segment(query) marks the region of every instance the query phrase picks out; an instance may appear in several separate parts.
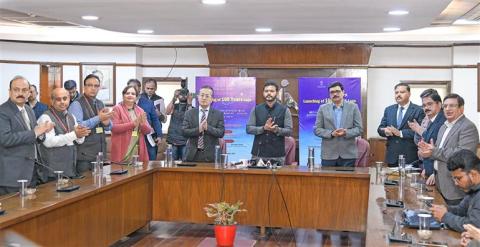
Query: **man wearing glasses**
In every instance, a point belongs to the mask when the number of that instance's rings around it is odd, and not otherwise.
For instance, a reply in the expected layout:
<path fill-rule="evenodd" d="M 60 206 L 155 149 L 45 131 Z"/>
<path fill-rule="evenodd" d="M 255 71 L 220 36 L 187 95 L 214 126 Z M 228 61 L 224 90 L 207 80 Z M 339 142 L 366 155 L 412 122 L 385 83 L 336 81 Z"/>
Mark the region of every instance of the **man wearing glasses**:
<path fill-rule="evenodd" d="M 191 109 L 186 112 L 182 125 L 182 131 L 184 136 L 188 138 L 186 150 L 186 161 L 205 162 L 214 162 L 215 150 L 215 146 L 220 144 L 218 139 L 223 137 L 225 132 L 224 125 L 224 116 L 223 112 L 216 110 L 211 107 L 214 91 L 212 87 L 208 86 L 204 86 L 199 90 L 198 97 L 199 107 Z"/>
<path fill-rule="evenodd" d="M 54 128 L 46 133 L 44 143 L 40 146 L 40 150 L 42 157 L 46 164 L 55 171 L 63 171 L 66 176 L 73 178 L 77 178 L 76 165 L 77 148 L 75 144 L 82 144 L 85 138 L 91 131 L 91 130 L 78 124 L 74 116 L 67 111 L 70 101 L 70 96 L 68 91 L 63 88 L 55 88 L 52 92 L 51 98 L 52 102 L 52 107 L 43 113 L 38 119 L 37 123 L 51 122 L 55 124 Z M 45 179 L 55 179 L 56 175 L 51 171 L 45 170 Z"/>
<path fill-rule="evenodd" d="M 458 232 L 464 231 L 464 224 L 471 224 L 480 228 L 480 161 L 474 153 L 468 150 L 460 150 L 456 152 L 449 158 L 447 167 L 450 172 L 452 178 L 451 181 L 455 183 L 456 186 L 467 194 L 459 204 L 455 206 L 432 205 L 430 209 L 434 218 L 438 221 L 446 224 L 451 229 Z"/>
<path fill-rule="evenodd" d="M 399 155 L 404 155 L 407 164 L 418 160 L 417 150 L 417 146 L 414 142 L 414 136 L 415 132 L 409 127 L 408 122 L 416 121 L 421 123 L 425 115 L 421 107 L 410 102 L 410 85 L 403 83 L 398 83 L 394 88 L 396 104 L 388 106 L 385 110 L 380 124 L 377 131 L 380 136 L 387 138 L 386 151 L 386 161 L 389 167 L 393 167 L 398 165 L 398 161 Z"/>
<path fill-rule="evenodd" d="M 322 146 L 321 150 L 322 156 L 322 166 L 347 166 L 354 167 L 357 156 L 357 151 L 355 138 L 361 135 L 363 131 L 361 114 L 358 107 L 355 103 L 349 102 L 344 100 L 345 93 L 343 85 L 339 82 L 335 82 L 328 87 L 331 102 L 325 104 L 320 107 L 317 113 L 314 134 L 322 138 Z"/>
<path fill-rule="evenodd" d="M 449 94 L 444 99 L 443 107 L 446 120 L 444 124 L 440 129 L 435 144 L 433 141 L 423 140 L 418 143 L 419 151 L 420 156 L 424 158 L 430 158 L 434 160 L 434 164 L 435 184 L 448 205 L 457 205 L 465 195 L 463 191 L 455 186 L 453 179 L 447 168 L 447 160 L 457 151 L 464 149 L 475 152 L 479 141 L 478 132 L 475 124 L 464 116 L 464 99 L 457 94 Z"/>
<path fill-rule="evenodd" d="M 87 170 L 92 169 L 91 162 L 95 161 L 98 153 L 101 152 L 106 155 L 106 148 L 105 131 L 111 130 L 112 125 L 111 120 L 113 113 L 110 108 L 105 108 L 104 103 L 96 97 L 100 89 L 100 81 L 99 77 L 93 74 L 89 74 L 84 80 L 84 92 L 79 98 L 70 105 L 69 111 L 76 119 L 79 125 L 86 127 L 91 130 L 90 134 L 85 137 L 84 143 L 78 146 L 77 151 L 77 174 L 80 175 Z"/>

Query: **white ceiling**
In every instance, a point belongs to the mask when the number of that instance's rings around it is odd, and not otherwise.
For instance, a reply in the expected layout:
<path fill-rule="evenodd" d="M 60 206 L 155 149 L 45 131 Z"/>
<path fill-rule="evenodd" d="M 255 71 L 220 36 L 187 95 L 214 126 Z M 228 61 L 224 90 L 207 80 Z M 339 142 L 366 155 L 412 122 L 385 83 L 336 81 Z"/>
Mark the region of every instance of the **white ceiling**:
<path fill-rule="evenodd" d="M 451 25 L 453 21 L 462 18 L 473 20 L 480 20 L 480 0 L 334 0 L 227 0 L 227 4 L 222 6 L 209 6 L 201 4 L 199 0 L 29 0 L 0 0 L 0 40 L 47 42 L 62 43 L 131 44 L 148 46 L 161 45 L 202 45 L 208 43 L 297 43 L 356 42 L 380 44 L 407 44 L 446 45 L 458 43 L 478 43 L 480 39 L 480 25 Z M 395 9 L 407 9 L 411 14 L 404 16 L 389 16 L 388 11 Z M 254 32 L 255 27 L 271 27 L 274 32 L 262 34 Z M 100 21 L 83 21 L 81 15 L 99 15 Z M 383 27 L 398 26 L 403 30 L 399 32 L 382 32 Z M 154 29 L 154 34 L 142 35 L 135 32 L 139 29 Z"/>
<path fill-rule="evenodd" d="M 255 27 L 272 27 L 272 34 L 316 34 L 339 33 L 380 33 L 385 26 L 397 26 L 404 30 L 410 30 L 428 27 L 441 13 L 451 1 L 447 0 L 298 0 L 227 0 L 227 4 L 219 6 L 210 6 L 201 4 L 200 0 L 43 0 L 0 0 L 0 8 L 12 10 L 65 21 L 87 26 L 92 26 L 111 31 L 130 33 L 134 33 L 139 29 L 153 29 L 156 35 L 244 35 L 255 34 Z M 405 9 L 411 13 L 406 16 L 388 16 L 388 11 L 394 9 Z M 85 21 L 80 18 L 84 15 L 96 15 L 101 18 L 97 21 Z"/>

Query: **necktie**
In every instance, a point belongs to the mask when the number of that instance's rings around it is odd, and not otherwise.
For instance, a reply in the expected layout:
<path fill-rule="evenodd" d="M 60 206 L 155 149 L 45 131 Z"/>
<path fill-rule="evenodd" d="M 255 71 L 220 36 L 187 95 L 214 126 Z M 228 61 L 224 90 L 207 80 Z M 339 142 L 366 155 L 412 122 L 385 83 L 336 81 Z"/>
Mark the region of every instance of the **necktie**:
<path fill-rule="evenodd" d="M 398 113 L 397 120 L 397 128 L 399 128 L 402 122 L 403 118 L 403 113 L 404 107 L 400 107 L 400 109 Z"/>
<path fill-rule="evenodd" d="M 25 123 L 27 126 L 28 130 L 31 130 L 30 121 L 28 117 L 27 113 L 25 109 L 23 109 L 21 110 L 22 116 L 23 118 Z"/>
<path fill-rule="evenodd" d="M 198 143 L 197 147 L 200 149 L 204 149 L 204 134 L 202 133 L 203 134 L 199 136 Z M 201 108 L 202 116 L 201 114 L 201 119 L 200 123 L 202 123 L 206 118 L 206 110 L 202 109 Z"/>

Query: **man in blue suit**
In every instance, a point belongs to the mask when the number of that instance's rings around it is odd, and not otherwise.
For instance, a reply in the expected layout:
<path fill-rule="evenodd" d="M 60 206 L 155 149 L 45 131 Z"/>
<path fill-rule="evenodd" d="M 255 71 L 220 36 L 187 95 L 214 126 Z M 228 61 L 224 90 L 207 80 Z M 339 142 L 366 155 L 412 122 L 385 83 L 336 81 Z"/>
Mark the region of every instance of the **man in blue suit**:
<path fill-rule="evenodd" d="M 137 100 L 137 105 L 144 110 L 147 115 L 148 123 L 153 127 L 154 133 L 152 133 L 152 137 L 156 144 L 151 145 L 147 138 L 144 139 L 146 143 L 149 156 L 149 160 L 156 160 L 157 154 L 157 145 L 161 143 L 162 133 L 162 129 L 160 121 L 155 109 L 153 102 L 148 99 L 140 96 Z M 127 83 L 128 86 L 136 87 L 137 91 L 140 92 L 141 86 L 141 82 L 136 79 L 130 79 Z"/>
<path fill-rule="evenodd" d="M 431 141 L 436 142 L 439 129 L 443 125 L 446 120 L 443 111 L 442 106 L 442 102 L 441 98 L 438 93 L 435 89 L 426 89 L 420 96 L 422 100 L 422 105 L 424 112 L 426 116 L 422 122 L 422 127 L 415 121 L 409 123 L 410 128 L 415 131 L 415 143 L 417 143 L 421 140 L 423 140 L 430 143 Z M 427 159 L 423 159 L 423 170 L 422 172 L 423 176 L 427 177 L 427 185 L 434 185 L 433 164 L 434 160 L 430 158 L 425 158 Z"/>
<path fill-rule="evenodd" d="M 400 83 L 395 86 L 395 99 L 397 103 L 386 108 L 382 119 L 377 131 L 381 137 L 387 137 L 386 152 L 386 161 L 389 166 L 397 166 L 398 162 L 398 158 L 400 154 L 404 155 L 406 164 L 418 160 L 417 147 L 414 141 L 414 131 L 409 127 L 408 122 L 414 121 L 421 122 L 425 115 L 421 107 L 410 102 L 410 88 L 408 84 Z"/>

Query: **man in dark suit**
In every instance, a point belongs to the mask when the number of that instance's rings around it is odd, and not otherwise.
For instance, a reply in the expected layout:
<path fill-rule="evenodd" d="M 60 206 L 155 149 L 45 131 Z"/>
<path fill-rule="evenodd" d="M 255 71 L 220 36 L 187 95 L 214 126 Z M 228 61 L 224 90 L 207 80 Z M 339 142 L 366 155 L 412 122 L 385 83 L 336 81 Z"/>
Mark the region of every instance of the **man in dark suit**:
<path fill-rule="evenodd" d="M 223 137 L 225 132 L 224 125 L 224 116 L 223 112 L 216 110 L 211 107 L 214 91 L 212 87 L 208 86 L 203 86 L 198 93 L 198 97 L 199 107 L 191 109 L 186 112 L 182 125 L 183 135 L 188 138 L 186 154 L 186 161 L 205 162 L 214 162 L 215 150 L 215 146 L 220 144 L 218 139 Z"/>
<path fill-rule="evenodd" d="M 422 100 L 422 106 L 426 116 L 422 122 L 422 127 L 415 121 L 408 123 L 411 129 L 415 131 L 415 144 L 422 140 L 429 142 L 431 141 L 435 142 L 437 139 L 438 132 L 440 128 L 446 120 L 442 108 L 442 102 L 441 98 L 438 93 L 435 89 L 426 89 L 420 96 Z M 429 185 L 434 185 L 433 164 L 433 160 L 429 158 L 425 158 L 423 161 L 423 168 L 422 175 L 427 178 L 428 178 L 426 183 Z"/>
<path fill-rule="evenodd" d="M 389 166 L 397 166 L 398 162 L 398 158 L 400 154 L 404 155 L 406 164 L 418 160 L 417 151 L 417 147 L 414 141 L 414 131 L 408 126 L 408 122 L 415 120 L 418 122 L 422 121 L 425 115 L 421 107 L 410 102 L 410 88 L 408 84 L 400 83 L 395 86 L 395 99 L 397 103 L 386 108 L 384 112 L 384 115 L 377 130 L 380 136 L 387 138 L 386 161 Z"/>
<path fill-rule="evenodd" d="M 158 116 L 155 109 L 153 102 L 147 98 L 143 97 L 139 97 L 137 100 L 137 105 L 144 110 L 147 115 L 147 119 L 149 124 L 153 127 L 154 133 L 151 133 L 151 139 L 155 142 L 153 145 L 149 143 L 148 136 L 145 140 L 149 157 L 149 160 L 156 160 L 158 150 L 158 146 L 161 142 L 162 135 L 162 126 Z M 128 86 L 136 87 L 138 93 L 141 91 L 141 82 L 136 79 L 130 79 L 127 83 Z"/>
<path fill-rule="evenodd" d="M 0 106 L 0 195 L 11 193 L 19 190 L 20 185 L 16 180 L 27 180 L 27 185 L 35 186 L 37 182 L 37 174 L 35 166 L 35 159 L 38 158 L 38 149 L 37 142 L 44 140 L 44 133 L 50 131 L 53 127 L 53 123 L 46 123 L 36 124 L 36 118 L 33 111 L 26 103 L 28 97 L 30 92 L 28 80 L 21 76 L 16 76 L 10 81 L 9 90 L 9 99 Z"/>

